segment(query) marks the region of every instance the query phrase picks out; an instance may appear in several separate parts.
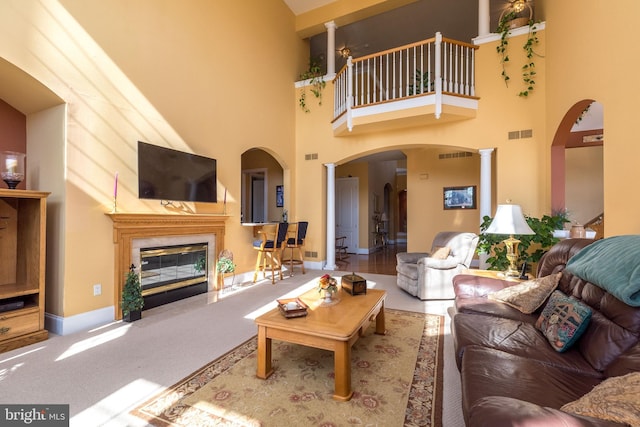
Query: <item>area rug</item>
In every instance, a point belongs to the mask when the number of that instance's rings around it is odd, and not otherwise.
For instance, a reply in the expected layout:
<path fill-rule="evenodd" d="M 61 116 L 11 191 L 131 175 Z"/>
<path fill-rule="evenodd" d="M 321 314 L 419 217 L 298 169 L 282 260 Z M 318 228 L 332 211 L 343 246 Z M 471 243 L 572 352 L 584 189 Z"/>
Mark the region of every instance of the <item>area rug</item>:
<path fill-rule="evenodd" d="M 364 426 L 440 426 L 442 417 L 443 335 L 443 316 L 387 309 L 385 315 L 387 335 L 376 335 L 372 325 L 352 347 L 352 381 L 353 397 L 348 403 L 332 400 L 334 385 L 333 352 L 273 340 L 272 353 L 274 372 L 267 380 L 256 378 L 257 341 L 254 337 L 176 384 L 134 410 L 132 414 L 144 419 L 152 426 Z"/>

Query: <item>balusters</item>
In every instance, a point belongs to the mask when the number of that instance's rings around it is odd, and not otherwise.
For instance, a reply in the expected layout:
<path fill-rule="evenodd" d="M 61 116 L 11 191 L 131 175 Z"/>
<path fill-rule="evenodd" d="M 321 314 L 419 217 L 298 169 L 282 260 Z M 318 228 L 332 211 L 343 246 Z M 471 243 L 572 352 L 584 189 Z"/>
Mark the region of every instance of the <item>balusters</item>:
<path fill-rule="evenodd" d="M 443 92 L 468 96 L 475 96 L 475 47 L 468 44 L 445 39 L 439 34 L 436 38 L 356 59 L 351 59 L 351 65 L 340 71 L 334 81 L 334 113 L 335 118 L 354 107 L 360 107 L 372 104 L 435 92 L 438 100 Z"/>

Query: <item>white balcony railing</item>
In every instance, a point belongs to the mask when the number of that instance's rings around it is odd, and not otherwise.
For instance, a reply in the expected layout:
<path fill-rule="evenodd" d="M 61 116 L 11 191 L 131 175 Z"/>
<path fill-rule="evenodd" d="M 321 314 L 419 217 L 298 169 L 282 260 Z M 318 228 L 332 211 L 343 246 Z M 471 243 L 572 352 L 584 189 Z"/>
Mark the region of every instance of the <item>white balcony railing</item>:
<path fill-rule="evenodd" d="M 349 57 L 346 66 L 341 69 L 334 79 L 334 121 L 346 114 L 348 130 L 352 130 L 351 112 L 355 109 L 390 102 L 425 96 L 434 96 L 435 115 L 438 119 L 442 111 L 442 94 L 475 98 L 475 52 L 477 46 L 445 38 L 439 33 L 433 38 L 355 59 Z"/>

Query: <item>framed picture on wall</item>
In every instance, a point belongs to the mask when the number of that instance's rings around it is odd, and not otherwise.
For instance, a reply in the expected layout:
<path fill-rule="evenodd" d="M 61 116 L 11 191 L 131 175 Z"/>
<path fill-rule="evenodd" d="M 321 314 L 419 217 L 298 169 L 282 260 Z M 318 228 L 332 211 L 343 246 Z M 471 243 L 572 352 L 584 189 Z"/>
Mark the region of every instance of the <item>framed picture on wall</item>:
<path fill-rule="evenodd" d="M 276 188 L 276 207 L 283 207 L 284 205 L 284 194 L 283 185 L 277 185 Z"/>
<path fill-rule="evenodd" d="M 476 186 L 462 186 L 458 187 L 444 187 L 443 192 L 444 208 L 445 210 L 454 209 L 476 209 Z"/>

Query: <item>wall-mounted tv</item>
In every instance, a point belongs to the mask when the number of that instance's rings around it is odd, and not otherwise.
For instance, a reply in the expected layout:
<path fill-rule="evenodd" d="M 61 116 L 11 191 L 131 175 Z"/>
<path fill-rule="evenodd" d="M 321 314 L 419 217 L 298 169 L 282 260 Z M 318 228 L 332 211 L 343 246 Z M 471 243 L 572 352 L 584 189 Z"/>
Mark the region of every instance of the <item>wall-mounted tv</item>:
<path fill-rule="evenodd" d="M 154 145 L 140 141 L 138 141 L 138 182 L 139 198 L 172 201 L 206 202 L 217 203 L 216 168 L 216 160 L 206 157 Z"/>

